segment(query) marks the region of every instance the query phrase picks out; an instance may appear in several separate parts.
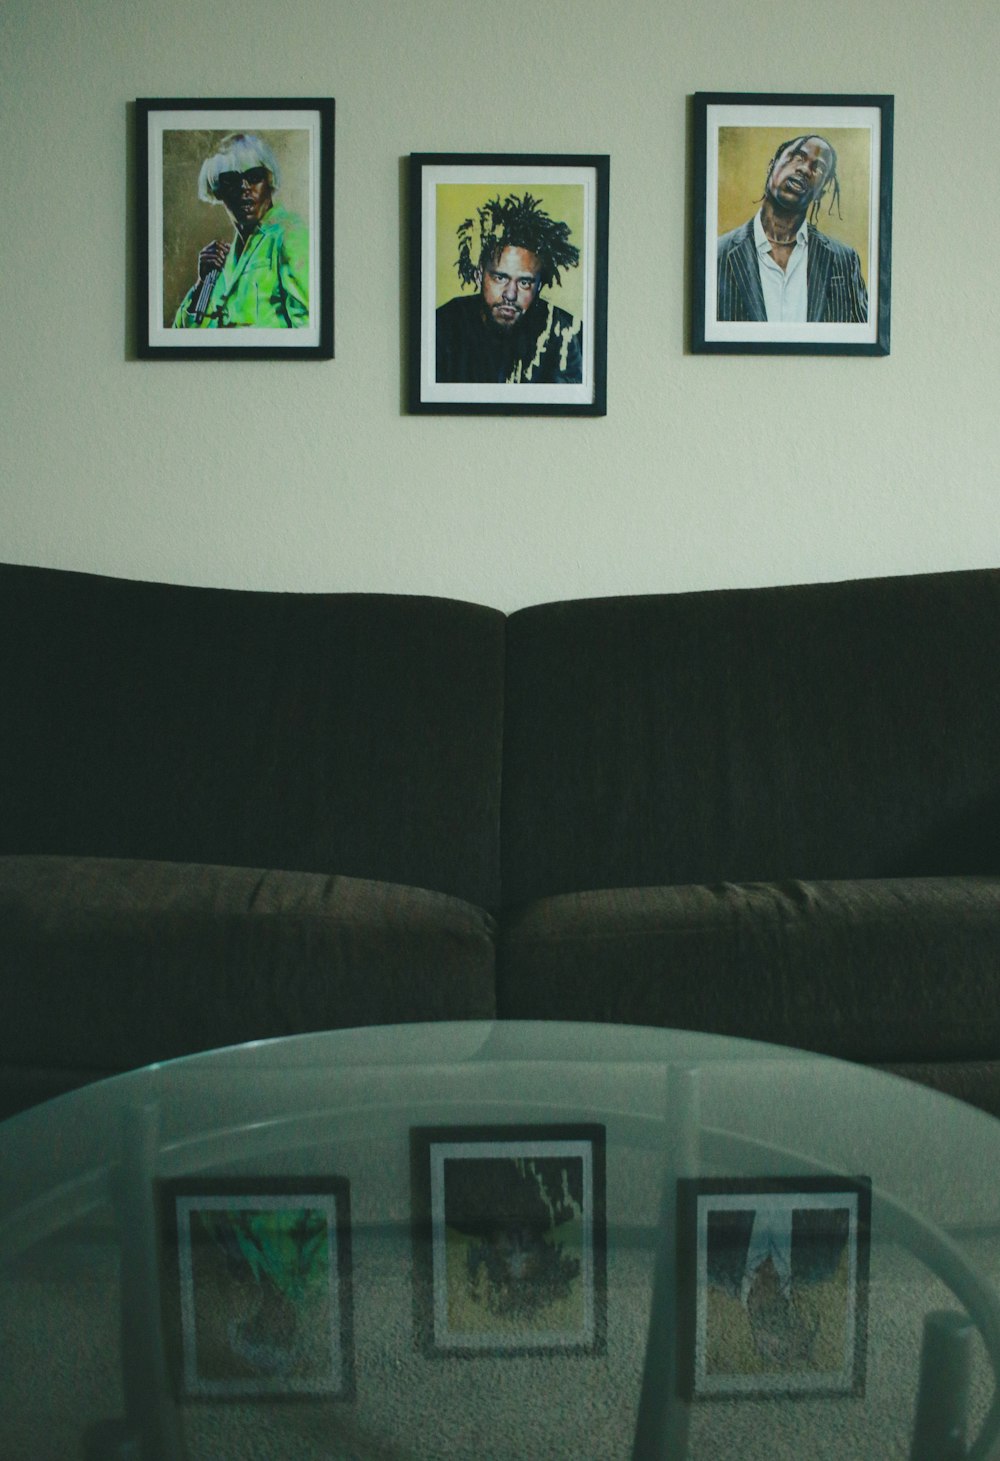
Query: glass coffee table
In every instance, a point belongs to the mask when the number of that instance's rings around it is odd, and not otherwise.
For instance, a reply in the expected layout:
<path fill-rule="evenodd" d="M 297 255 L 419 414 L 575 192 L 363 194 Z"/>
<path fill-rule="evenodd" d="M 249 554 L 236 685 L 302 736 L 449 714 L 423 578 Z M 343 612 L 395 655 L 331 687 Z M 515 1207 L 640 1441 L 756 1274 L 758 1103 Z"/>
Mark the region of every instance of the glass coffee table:
<path fill-rule="evenodd" d="M 476 1461 L 808 1458 L 812 1461 L 946 1461 L 1000 1457 L 996 1366 L 1000 1343 L 1000 1122 L 963 1104 L 891 1076 L 782 1048 L 683 1032 L 616 1026 L 472 1021 L 341 1031 L 252 1044 L 171 1062 L 86 1087 L 0 1125 L 0 1455 L 42 1461 L 320 1461 Z"/>

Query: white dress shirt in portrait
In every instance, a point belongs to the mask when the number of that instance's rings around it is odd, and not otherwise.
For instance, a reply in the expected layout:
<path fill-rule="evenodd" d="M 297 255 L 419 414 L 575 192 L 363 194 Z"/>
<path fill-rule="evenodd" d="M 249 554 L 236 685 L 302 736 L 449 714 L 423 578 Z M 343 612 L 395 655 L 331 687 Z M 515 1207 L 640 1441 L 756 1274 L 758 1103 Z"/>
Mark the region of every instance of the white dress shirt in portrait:
<path fill-rule="evenodd" d="M 760 280 L 764 298 L 767 322 L 772 323 L 805 323 L 807 319 L 807 276 L 808 230 L 804 219 L 796 235 L 796 242 L 785 269 L 776 263 L 771 255 L 771 246 L 764 231 L 759 211 L 753 225 Z"/>

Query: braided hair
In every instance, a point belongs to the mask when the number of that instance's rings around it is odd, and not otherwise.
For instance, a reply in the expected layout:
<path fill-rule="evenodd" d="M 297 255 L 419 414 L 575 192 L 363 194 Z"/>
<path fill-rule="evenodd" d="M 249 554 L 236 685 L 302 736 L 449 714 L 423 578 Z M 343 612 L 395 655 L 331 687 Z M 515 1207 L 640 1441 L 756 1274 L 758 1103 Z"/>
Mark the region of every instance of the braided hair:
<path fill-rule="evenodd" d="M 837 154 L 831 143 L 819 134 L 802 134 L 779 144 L 769 162 L 765 183 L 764 198 L 776 163 L 787 149 L 797 147 L 810 140 L 818 140 L 826 146 L 831 156 L 831 165 L 820 189 L 810 206 L 808 216 L 809 222 L 815 224 L 819 215 L 821 202 L 827 193 L 831 194 L 828 210 L 830 214 L 836 204 L 838 217 L 842 217 L 840 209 L 840 185 L 837 173 Z"/>
<path fill-rule="evenodd" d="M 579 261 L 579 250 L 569 242 L 570 230 L 567 224 L 552 219 L 540 206 L 540 200 L 525 192 L 523 197 L 511 194 L 501 202 L 499 195 L 477 209 L 478 227 L 478 248 L 475 241 L 476 220 L 467 217 L 458 227 L 459 253 L 455 266 L 464 285 L 477 284 L 477 275 L 501 254 L 506 247 L 518 247 L 535 253 L 540 261 L 539 279 L 541 287 L 561 283 L 560 268 L 575 267 Z"/>

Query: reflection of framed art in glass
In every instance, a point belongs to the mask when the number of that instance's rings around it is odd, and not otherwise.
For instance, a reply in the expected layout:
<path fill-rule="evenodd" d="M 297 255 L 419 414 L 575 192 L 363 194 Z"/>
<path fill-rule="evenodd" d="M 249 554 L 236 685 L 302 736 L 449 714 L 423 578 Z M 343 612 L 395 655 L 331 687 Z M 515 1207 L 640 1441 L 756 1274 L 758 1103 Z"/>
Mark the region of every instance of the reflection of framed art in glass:
<path fill-rule="evenodd" d="M 885 354 L 889 353 L 893 97 L 696 93 L 694 99 L 694 164 L 692 349 L 712 352 Z"/>
<path fill-rule="evenodd" d="M 410 410 L 417 412 L 458 412 L 604 415 L 606 410 L 606 335 L 609 160 L 606 156 L 417 154 L 411 156 L 411 223 Z"/>
<path fill-rule="evenodd" d="M 414 1128 L 411 1134 L 414 1240 L 414 1301 L 418 1342 L 427 1354 L 521 1354 L 539 1351 L 602 1352 L 605 1344 L 605 1248 L 604 1127 L 588 1125 Z"/>
<path fill-rule="evenodd" d="M 333 179 L 334 103 L 332 99 L 137 100 L 138 354 L 145 359 L 328 358 L 333 355 Z"/>
<path fill-rule="evenodd" d="M 276 1179 L 249 1177 L 162 1182 L 158 1188 L 163 1242 L 161 1261 L 164 1318 L 178 1391 L 185 1398 L 214 1399 L 283 1397 L 345 1399 L 353 1395 L 349 1188 L 345 1178 Z"/>
<path fill-rule="evenodd" d="M 855 1395 L 864 1393 L 871 1191 L 868 1178 L 803 1178 L 682 1179 L 678 1185 L 679 1232 L 678 1283 L 681 1329 L 681 1390 L 692 1399 L 780 1396 Z"/>

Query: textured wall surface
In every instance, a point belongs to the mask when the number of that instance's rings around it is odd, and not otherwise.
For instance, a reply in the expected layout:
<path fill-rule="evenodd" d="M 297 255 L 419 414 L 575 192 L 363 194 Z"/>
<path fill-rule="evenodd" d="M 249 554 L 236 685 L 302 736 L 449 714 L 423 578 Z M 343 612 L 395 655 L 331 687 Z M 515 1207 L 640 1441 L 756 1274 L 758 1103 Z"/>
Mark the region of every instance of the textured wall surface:
<path fill-rule="evenodd" d="M 189 0 L 138 8 L 119 0 L 8 0 L 0 17 L 0 112 L 4 133 L 4 348 L 0 357 L 0 556 L 10 561 L 220 586 L 418 592 L 470 598 L 506 609 L 566 596 L 806 581 L 996 564 L 996 389 L 1000 351 L 995 292 L 977 285 L 991 271 L 1000 204 L 988 169 L 1000 11 L 965 0 L 954 4 L 804 0 L 796 11 L 747 11 L 732 0 L 695 8 L 626 0 L 612 14 L 596 0 L 400 6 L 391 0 L 292 0 L 279 11 L 263 0 L 218 15 Z M 686 352 L 690 280 L 688 95 L 696 90 L 895 93 L 896 115 L 892 352 L 887 359 L 693 356 Z M 608 152 L 611 157 L 609 412 L 605 419 L 412 417 L 405 413 L 405 156 L 412 151 Z M 336 358 L 330 362 L 137 362 L 133 353 L 134 150 L 131 102 L 136 96 L 333 96 L 337 99 Z"/>

